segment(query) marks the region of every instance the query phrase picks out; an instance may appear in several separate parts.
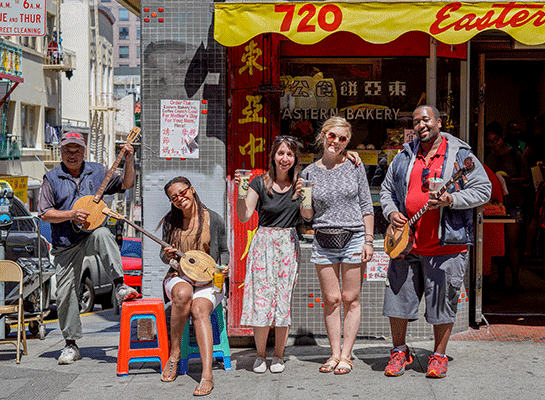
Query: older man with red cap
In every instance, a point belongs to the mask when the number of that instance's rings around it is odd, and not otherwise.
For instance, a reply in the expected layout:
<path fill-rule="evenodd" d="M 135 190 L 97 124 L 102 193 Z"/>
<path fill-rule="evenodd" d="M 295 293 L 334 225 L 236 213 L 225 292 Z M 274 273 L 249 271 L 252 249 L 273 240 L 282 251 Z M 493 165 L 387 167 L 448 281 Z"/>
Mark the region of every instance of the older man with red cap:
<path fill-rule="evenodd" d="M 63 134 L 61 141 L 61 153 L 62 161 L 59 166 L 48 172 L 44 177 L 40 195 L 38 211 L 42 220 L 51 223 L 52 231 L 52 242 L 57 281 L 57 307 L 60 326 L 66 343 L 58 360 L 58 364 L 70 364 L 82 357 L 75 341 L 82 337 L 82 327 L 79 315 L 79 300 L 81 284 L 81 266 L 84 257 L 94 255 L 99 257 L 106 273 L 114 283 L 116 296 L 119 303 L 137 296 L 136 290 L 124 284 L 120 251 L 113 235 L 106 226 L 100 227 L 90 232 L 83 231 L 77 227 L 85 222 L 90 213 L 83 209 L 71 209 L 77 199 L 83 196 L 96 194 L 108 172 L 108 168 L 100 164 L 84 161 L 86 150 L 86 143 L 83 135 L 74 131 Z M 106 188 L 105 194 L 119 193 L 134 186 L 133 146 L 125 144 L 125 167 L 123 177 L 115 173 Z"/>

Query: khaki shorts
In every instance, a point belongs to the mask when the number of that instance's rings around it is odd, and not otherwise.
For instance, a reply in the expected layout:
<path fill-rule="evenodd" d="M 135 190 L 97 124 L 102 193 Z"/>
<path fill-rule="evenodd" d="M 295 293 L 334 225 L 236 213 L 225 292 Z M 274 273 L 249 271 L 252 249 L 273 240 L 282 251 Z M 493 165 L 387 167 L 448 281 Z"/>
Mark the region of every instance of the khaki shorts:
<path fill-rule="evenodd" d="M 429 323 L 435 325 L 455 322 L 456 314 L 460 292 L 468 262 L 468 252 L 437 256 L 423 256 L 410 254 L 404 259 L 391 259 L 388 271 L 389 286 L 386 288 L 384 300 L 383 316 L 412 320 L 418 320 L 418 311 L 420 300 L 424 294 L 426 305 L 425 319 Z"/>

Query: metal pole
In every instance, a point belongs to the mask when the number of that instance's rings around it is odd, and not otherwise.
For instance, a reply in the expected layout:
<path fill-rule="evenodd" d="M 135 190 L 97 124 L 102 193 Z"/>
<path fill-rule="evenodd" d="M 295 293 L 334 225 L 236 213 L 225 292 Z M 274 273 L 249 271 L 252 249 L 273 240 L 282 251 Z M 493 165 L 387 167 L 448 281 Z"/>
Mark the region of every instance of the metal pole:
<path fill-rule="evenodd" d="M 430 36 L 430 56 L 428 61 L 427 82 L 427 99 L 426 104 L 436 106 L 437 98 L 437 40 Z"/>
<path fill-rule="evenodd" d="M 5 301 L 5 286 L 4 282 L 0 282 L 0 305 L 4 305 Z M 5 339 L 5 317 L 1 317 L 0 320 L 0 339 Z M 3 237 L 1 238 L 0 239 L 0 260 L 4 260 L 5 258 L 5 242 Z M 2 235 L 2 233 L 0 230 L 0 235 Z"/>

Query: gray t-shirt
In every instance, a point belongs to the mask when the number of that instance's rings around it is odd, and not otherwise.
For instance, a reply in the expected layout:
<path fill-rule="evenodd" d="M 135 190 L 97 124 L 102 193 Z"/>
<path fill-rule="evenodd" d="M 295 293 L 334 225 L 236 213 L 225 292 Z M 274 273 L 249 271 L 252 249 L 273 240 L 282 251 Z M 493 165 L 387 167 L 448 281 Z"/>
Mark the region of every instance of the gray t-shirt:
<path fill-rule="evenodd" d="M 308 166 L 302 173 L 303 179 L 308 179 L 314 184 L 312 188 L 312 202 L 315 214 L 313 228 L 342 228 L 352 231 L 365 231 L 363 215 L 374 215 L 372 201 L 366 173 L 363 165 L 357 166 L 347 159 L 344 163 L 332 169 L 322 169 L 314 163 Z"/>

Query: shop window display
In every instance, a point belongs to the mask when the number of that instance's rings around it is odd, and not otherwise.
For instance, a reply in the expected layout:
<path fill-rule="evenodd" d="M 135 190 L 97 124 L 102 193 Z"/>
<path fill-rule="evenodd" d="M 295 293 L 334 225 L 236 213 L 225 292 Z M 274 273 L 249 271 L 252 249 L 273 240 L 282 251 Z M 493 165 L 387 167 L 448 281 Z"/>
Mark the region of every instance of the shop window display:
<path fill-rule="evenodd" d="M 379 198 L 380 185 L 388 165 L 404 143 L 413 138 L 412 113 L 418 104 L 426 104 L 426 87 L 427 59 L 422 57 L 362 58 L 310 58 L 282 58 L 281 63 L 281 82 L 285 89 L 280 98 L 281 133 L 298 137 L 303 145 L 303 164 L 312 163 L 319 155 L 314 143 L 316 133 L 323 122 L 331 116 L 338 115 L 345 117 L 353 126 L 353 134 L 348 149 L 358 150 L 367 170 L 375 209 L 375 239 L 382 239 L 388 223 L 382 216 Z M 438 105 L 447 126 L 443 130 L 457 135 L 459 127 L 460 60 L 440 59 L 437 67 Z M 312 233 L 304 226 L 299 229 L 302 234 Z"/>

